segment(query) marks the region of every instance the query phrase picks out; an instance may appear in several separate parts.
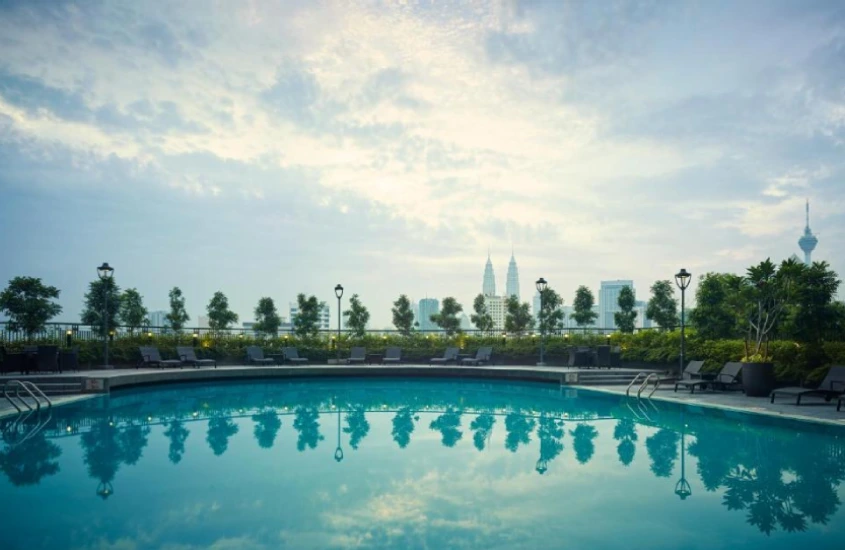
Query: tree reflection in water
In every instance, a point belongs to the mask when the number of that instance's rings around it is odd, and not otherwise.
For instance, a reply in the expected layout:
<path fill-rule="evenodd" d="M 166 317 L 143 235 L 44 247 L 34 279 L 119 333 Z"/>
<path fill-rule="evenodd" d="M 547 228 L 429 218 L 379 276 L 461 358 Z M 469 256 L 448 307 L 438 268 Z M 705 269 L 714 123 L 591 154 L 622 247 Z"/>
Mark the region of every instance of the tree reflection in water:
<path fill-rule="evenodd" d="M 506 437 L 505 444 L 505 448 L 515 453 L 521 443 L 526 444 L 530 441 L 530 434 L 536 426 L 536 422 L 533 418 L 524 416 L 520 413 L 512 412 L 507 415 L 505 419 Z"/>
<path fill-rule="evenodd" d="M 0 452 L 0 468 L 6 475 L 12 484 L 16 486 L 36 485 L 45 477 L 57 474 L 60 469 L 59 464 L 55 461 L 61 454 L 61 450 L 55 443 L 47 440 L 42 431 L 34 436 L 14 446 L 10 445 Z"/>
<path fill-rule="evenodd" d="M 180 462 L 185 451 L 185 442 L 190 433 L 181 420 L 177 419 L 173 419 L 168 426 L 167 430 L 163 434 L 170 440 L 168 457 L 172 464 L 177 464 Z"/>
<path fill-rule="evenodd" d="M 237 425 L 229 418 L 221 416 L 216 416 L 209 419 L 206 440 L 215 455 L 220 457 L 228 449 L 229 438 L 237 433 L 239 429 Z"/>
<path fill-rule="evenodd" d="M 577 461 L 581 464 L 587 464 L 595 452 L 595 448 L 593 440 L 598 436 L 598 432 L 594 426 L 584 423 L 579 423 L 574 430 L 569 433 L 573 436 L 573 446 Z"/>
<path fill-rule="evenodd" d="M 392 430 L 391 434 L 394 440 L 400 448 L 404 449 L 409 444 L 411 434 L 415 429 L 413 413 L 409 407 L 403 407 L 398 410 L 392 421 Z"/>
<path fill-rule="evenodd" d="M 148 444 L 148 438 L 150 431 L 150 427 L 137 424 L 132 424 L 123 429 L 120 434 L 120 444 L 123 450 L 123 460 L 126 465 L 133 465 L 137 463 L 142 456 L 143 450 Z"/>
<path fill-rule="evenodd" d="M 479 451 L 483 451 L 496 420 L 492 414 L 486 413 L 482 413 L 475 418 L 470 424 L 470 428 L 473 432 L 473 439 L 474 445 Z"/>
<path fill-rule="evenodd" d="M 462 437 L 462 433 L 459 429 L 461 422 L 461 412 L 449 407 L 446 411 L 430 423 L 430 429 L 441 432 L 442 444 L 447 447 L 453 447 Z"/>
<path fill-rule="evenodd" d="M 658 477 L 671 477 L 674 468 L 675 462 L 678 458 L 678 447 L 680 436 L 677 432 L 667 429 L 660 429 L 658 432 L 646 439 L 646 448 L 651 461 L 651 471 Z"/>
<path fill-rule="evenodd" d="M 316 408 L 302 406 L 295 409 L 295 417 L 293 425 L 294 429 L 298 432 L 297 447 L 298 451 L 304 451 L 306 447 L 315 449 L 319 441 L 322 441 L 324 438 L 319 431 L 320 426 L 319 421 L 319 412 Z"/>
<path fill-rule="evenodd" d="M 539 420 L 538 437 L 540 444 L 540 460 L 546 465 L 560 454 L 563 449 L 563 445 L 560 440 L 564 435 L 562 421 L 555 418 L 543 415 Z"/>
<path fill-rule="evenodd" d="M 88 469 L 89 476 L 100 481 L 101 484 L 111 485 L 123 459 L 123 450 L 120 444 L 119 431 L 109 419 L 99 419 L 88 432 L 82 434 L 80 440 L 84 455 L 84 461 Z"/>
<path fill-rule="evenodd" d="M 349 443 L 352 448 L 357 450 L 361 440 L 369 433 L 370 425 L 366 419 L 364 406 L 358 405 L 346 414 L 346 421 L 347 425 L 343 430 L 343 432 L 350 435 Z"/>
<path fill-rule="evenodd" d="M 254 431 L 254 436 L 260 447 L 266 449 L 271 449 L 274 443 L 282 424 L 281 420 L 275 410 L 269 409 L 252 416 L 252 420 L 255 422 Z"/>
<path fill-rule="evenodd" d="M 615 426 L 613 436 L 615 440 L 619 441 L 617 448 L 617 452 L 620 463 L 627 467 L 631 464 L 634 458 L 636 448 L 635 443 L 638 439 L 635 422 L 631 419 L 625 418 L 619 420 Z"/>

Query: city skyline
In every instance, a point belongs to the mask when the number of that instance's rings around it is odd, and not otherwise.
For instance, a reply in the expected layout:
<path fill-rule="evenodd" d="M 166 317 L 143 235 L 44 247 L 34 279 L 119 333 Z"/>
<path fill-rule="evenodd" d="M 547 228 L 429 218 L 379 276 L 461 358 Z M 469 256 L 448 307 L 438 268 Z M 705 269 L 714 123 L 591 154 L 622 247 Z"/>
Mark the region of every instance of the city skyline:
<path fill-rule="evenodd" d="M 643 295 L 655 280 L 669 279 L 683 266 L 695 275 L 687 296 L 694 296 L 698 276 L 710 271 L 739 273 L 768 257 L 778 261 L 800 253 L 806 199 L 812 201 L 813 260 L 826 260 L 837 273 L 845 274 L 845 258 L 835 244 L 845 241 L 845 66 L 841 65 L 845 19 L 839 2 L 586 3 L 574 2 L 381 3 L 252 1 L 248 3 L 150 2 L 71 3 L 13 0 L 0 5 L 0 246 L 0 285 L 19 275 L 34 276 L 61 289 L 62 320 L 77 320 L 96 266 L 108 260 L 121 288 L 138 288 L 149 310 L 166 310 L 168 289 L 182 287 L 193 321 L 218 289 L 227 295 L 231 308 L 247 321 L 260 297 L 272 296 L 280 310 L 301 291 L 336 307 L 332 289 L 337 282 L 360 296 L 377 327 L 391 324 L 390 305 L 399 296 L 456 296 L 468 313 L 478 289 L 478 261 L 489 245 L 501 269 L 513 247 L 518 252 L 522 302 L 533 295 L 533 281 L 542 276 L 571 304 L 576 286 L 586 284 L 597 294 L 601 280 L 630 279 Z M 508 285 L 499 270 L 499 294 Z"/>

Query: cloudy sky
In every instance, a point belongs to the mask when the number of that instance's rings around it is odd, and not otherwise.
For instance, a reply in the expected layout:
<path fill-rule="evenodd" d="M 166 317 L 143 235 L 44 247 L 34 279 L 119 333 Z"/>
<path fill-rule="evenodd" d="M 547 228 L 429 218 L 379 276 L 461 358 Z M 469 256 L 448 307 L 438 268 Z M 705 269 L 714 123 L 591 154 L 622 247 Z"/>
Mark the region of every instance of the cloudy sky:
<path fill-rule="evenodd" d="M 845 274 L 841 244 L 845 233 L 845 9 L 841 2 L 791 1 L 737 2 L 289 1 L 200 2 L 0 1 L 0 282 L 17 275 L 37 276 L 62 289 L 63 320 L 76 320 L 87 284 L 101 261 L 112 263 L 120 286 L 139 288 L 150 309 L 165 309 L 169 287 L 182 286 L 194 322 L 215 290 L 224 291 L 243 322 L 261 296 L 271 296 L 285 309 L 299 291 L 330 301 L 338 281 L 370 307 L 376 329 L 390 324 L 389 305 L 401 292 L 414 297 L 455 295 L 467 308 L 480 287 L 489 246 L 501 289 L 512 246 L 520 266 L 523 299 L 531 297 L 534 279 L 542 275 L 570 302 L 578 284 L 596 287 L 601 279 L 632 278 L 642 299 L 651 283 L 685 267 L 697 275 L 709 271 L 738 271 L 768 256 L 780 260 L 798 251 L 806 197 L 812 201 L 812 227 L 821 239 L 815 255 Z"/>

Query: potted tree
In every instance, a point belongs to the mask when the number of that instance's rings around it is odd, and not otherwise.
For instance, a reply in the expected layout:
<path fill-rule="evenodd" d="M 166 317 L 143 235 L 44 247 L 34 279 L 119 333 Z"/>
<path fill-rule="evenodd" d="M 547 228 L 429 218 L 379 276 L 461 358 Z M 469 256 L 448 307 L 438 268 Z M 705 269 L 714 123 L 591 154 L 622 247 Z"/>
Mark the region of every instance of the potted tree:
<path fill-rule="evenodd" d="M 743 388 L 747 396 L 768 396 L 774 388 L 775 380 L 774 364 L 769 353 L 769 340 L 789 299 L 791 288 L 791 260 L 784 261 L 779 268 L 768 259 L 748 269 L 738 298 L 741 309 L 745 311 L 742 327 L 744 332 L 745 344 L 742 373 Z"/>

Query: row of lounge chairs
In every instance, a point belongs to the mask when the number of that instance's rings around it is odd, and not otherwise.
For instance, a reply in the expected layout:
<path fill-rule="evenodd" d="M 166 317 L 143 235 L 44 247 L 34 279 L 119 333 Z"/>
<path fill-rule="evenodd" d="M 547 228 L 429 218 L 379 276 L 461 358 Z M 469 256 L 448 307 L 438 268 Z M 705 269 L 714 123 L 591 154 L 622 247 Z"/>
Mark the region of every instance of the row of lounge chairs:
<path fill-rule="evenodd" d="M 692 394 L 697 389 L 708 389 L 720 391 L 741 390 L 742 385 L 739 379 L 742 368 L 742 363 L 734 362 L 727 362 L 718 373 L 710 373 L 702 372 L 703 361 L 691 361 L 684 370 L 682 379 L 675 380 L 674 391 L 681 387 L 688 388 Z M 795 406 L 800 405 L 803 397 L 823 397 L 827 402 L 837 398 L 837 411 L 841 411 L 842 407 L 845 402 L 845 366 L 831 366 L 825 377 L 817 387 L 788 387 L 775 389 L 770 394 L 770 402 L 774 403 L 777 396 L 795 398 Z"/>
<path fill-rule="evenodd" d="M 136 366 L 136 368 L 142 366 L 165 367 L 177 367 L 192 366 L 198 368 L 204 366 L 210 366 L 217 367 L 216 359 L 201 359 L 197 358 L 194 348 L 189 346 L 178 346 L 176 349 L 180 359 L 163 359 L 156 346 L 141 346 L 139 349 L 141 356 L 141 360 Z"/>

